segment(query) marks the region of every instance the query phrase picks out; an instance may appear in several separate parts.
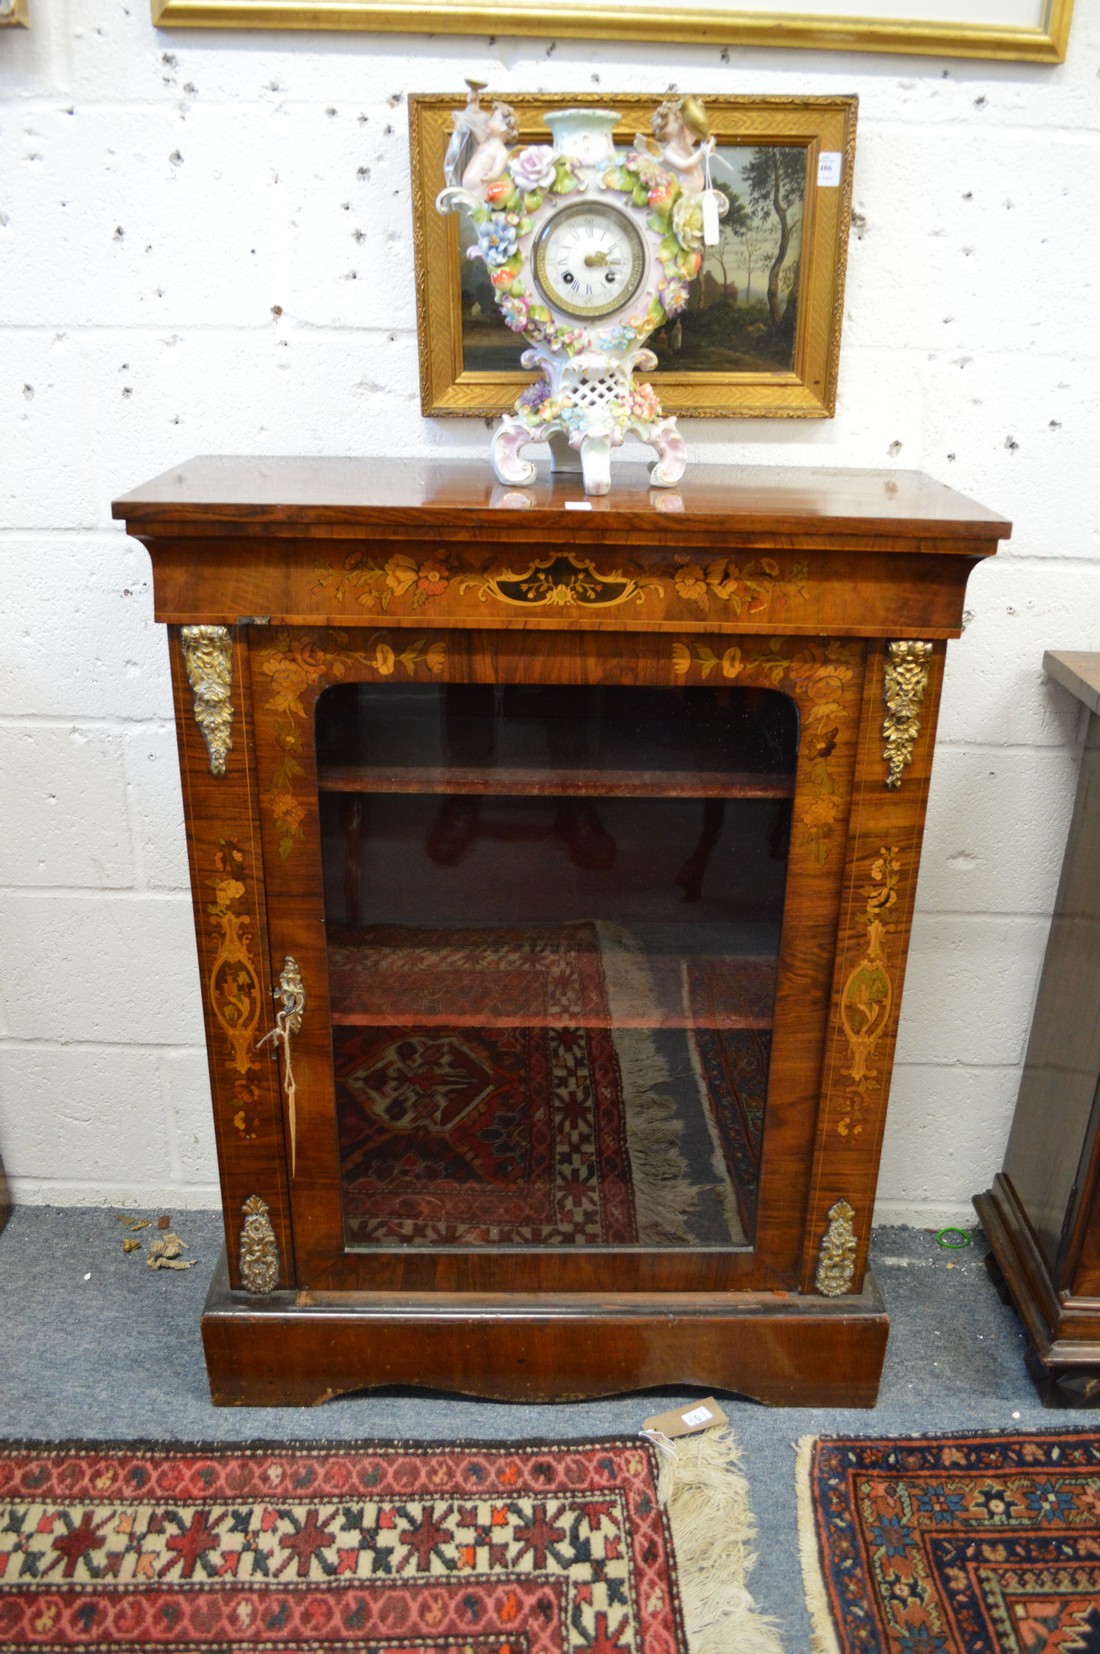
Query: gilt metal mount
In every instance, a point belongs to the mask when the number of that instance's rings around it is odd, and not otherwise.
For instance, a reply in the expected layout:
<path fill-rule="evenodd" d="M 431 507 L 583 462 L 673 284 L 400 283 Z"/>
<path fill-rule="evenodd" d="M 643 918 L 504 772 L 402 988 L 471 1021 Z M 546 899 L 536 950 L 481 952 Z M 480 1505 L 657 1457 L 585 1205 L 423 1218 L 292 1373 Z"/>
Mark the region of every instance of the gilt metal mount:
<path fill-rule="evenodd" d="M 885 785 L 892 789 L 900 788 L 904 768 L 912 762 L 914 746 L 920 731 L 919 711 L 926 692 L 933 645 L 929 642 L 913 641 L 889 642 L 884 670 L 884 699 L 887 709 L 882 728 L 884 746 L 882 755 L 888 767 Z"/>
<path fill-rule="evenodd" d="M 838 1200 L 828 1212 L 829 1223 L 820 1247 L 816 1281 L 818 1291 L 826 1296 L 835 1297 L 845 1295 L 851 1290 L 855 1266 L 857 1244 L 853 1226 L 854 1210 L 846 1200 Z"/>
<path fill-rule="evenodd" d="M 194 698 L 194 716 L 206 742 L 211 774 L 224 777 L 228 750 L 233 746 L 231 733 L 233 710 L 231 698 L 232 680 L 232 635 L 227 627 L 213 625 L 196 625 L 181 627 L 181 637 L 185 666 Z"/>

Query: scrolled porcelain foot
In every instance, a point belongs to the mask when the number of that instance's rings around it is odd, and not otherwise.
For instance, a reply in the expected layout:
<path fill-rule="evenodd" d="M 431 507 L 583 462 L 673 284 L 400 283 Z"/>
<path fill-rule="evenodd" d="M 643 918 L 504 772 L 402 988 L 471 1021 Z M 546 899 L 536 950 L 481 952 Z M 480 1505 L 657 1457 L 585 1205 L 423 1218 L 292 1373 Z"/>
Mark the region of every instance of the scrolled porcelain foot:
<path fill-rule="evenodd" d="M 534 464 L 520 457 L 520 448 L 534 439 L 529 429 L 522 421 L 505 415 L 494 434 L 490 447 L 491 461 L 497 478 L 501 483 L 524 484 L 533 481 L 536 475 L 536 468 Z"/>
<path fill-rule="evenodd" d="M 684 442 L 673 422 L 669 427 L 653 435 L 652 440 L 658 451 L 658 458 L 650 471 L 650 481 L 654 486 L 673 487 L 680 481 L 686 468 L 686 452 Z"/>
<path fill-rule="evenodd" d="M 610 487 L 610 465 L 611 441 L 608 437 L 584 436 L 580 448 L 584 488 L 586 494 L 598 496 L 608 494 Z"/>

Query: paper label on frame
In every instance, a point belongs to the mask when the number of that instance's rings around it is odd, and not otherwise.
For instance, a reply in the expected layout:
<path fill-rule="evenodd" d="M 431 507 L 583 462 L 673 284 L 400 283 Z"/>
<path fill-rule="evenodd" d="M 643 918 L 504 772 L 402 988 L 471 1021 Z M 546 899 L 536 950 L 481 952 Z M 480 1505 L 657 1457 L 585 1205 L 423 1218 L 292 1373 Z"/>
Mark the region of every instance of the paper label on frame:
<path fill-rule="evenodd" d="M 819 154 L 818 163 L 817 186 L 833 188 L 840 186 L 843 168 L 843 156 L 841 152 L 835 151 L 824 151 Z"/>

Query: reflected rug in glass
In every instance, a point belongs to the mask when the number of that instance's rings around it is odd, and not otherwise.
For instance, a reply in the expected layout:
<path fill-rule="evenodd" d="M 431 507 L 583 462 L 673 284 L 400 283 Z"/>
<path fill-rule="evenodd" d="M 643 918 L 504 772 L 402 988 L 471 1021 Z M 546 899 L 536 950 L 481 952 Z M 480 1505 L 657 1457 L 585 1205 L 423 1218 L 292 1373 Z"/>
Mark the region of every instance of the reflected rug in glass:
<path fill-rule="evenodd" d="M 519 1027 L 339 1028 L 333 1031 L 346 1234 L 352 1244 L 410 1241 L 446 1244 L 612 1245 L 637 1243 L 638 1235 L 618 1068 L 608 1030 L 538 1026 Z"/>
<path fill-rule="evenodd" d="M 1089 1431 L 1022 1435 L 965 1434 L 911 1439 L 805 1438 L 798 1449 L 800 1535 L 807 1600 L 823 1654 L 1057 1654 L 1095 1654 L 1100 1648 L 1100 1436 Z"/>
<path fill-rule="evenodd" d="M 770 1032 L 762 1028 L 740 1029 L 697 1027 L 692 1034 L 699 1070 L 715 1124 L 718 1150 L 723 1159 L 737 1206 L 740 1226 L 746 1235 L 754 1233 L 770 1047 Z"/>
<path fill-rule="evenodd" d="M 333 1042 L 345 1234 L 348 1245 L 521 1245 L 743 1244 L 754 1218 L 767 1068 L 767 1034 L 744 1022 L 761 1018 L 769 963 L 728 959 L 732 981 L 743 983 L 741 1023 L 734 1022 L 730 988 L 716 1029 L 693 1029 L 695 985 L 672 954 L 654 955 L 618 926 L 578 923 L 536 927 L 368 927 L 329 933 Z M 721 976 L 715 961 L 707 980 Z"/>

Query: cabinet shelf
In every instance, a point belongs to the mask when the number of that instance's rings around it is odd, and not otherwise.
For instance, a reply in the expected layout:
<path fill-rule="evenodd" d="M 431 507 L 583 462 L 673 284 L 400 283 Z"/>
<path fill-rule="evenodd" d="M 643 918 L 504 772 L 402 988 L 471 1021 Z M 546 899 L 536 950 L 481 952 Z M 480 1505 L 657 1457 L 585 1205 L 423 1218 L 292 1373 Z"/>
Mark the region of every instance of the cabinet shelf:
<path fill-rule="evenodd" d="M 712 775 L 673 770 L 618 772 L 602 768 L 560 770 L 519 768 L 438 766 L 323 766 L 319 771 L 319 790 L 323 793 L 364 794 L 420 794 L 582 797 L 765 799 L 785 799 L 794 796 L 794 776 L 764 771 L 716 772 Z"/>
<path fill-rule="evenodd" d="M 715 953 L 689 963 L 677 954 L 647 950 L 636 955 L 606 949 L 600 957 L 606 999 L 547 1010 L 546 985 L 541 973 L 458 970 L 441 962 L 436 966 L 414 939 L 407 950 L 399 946 L 363 946 L 349 930 L 334 930 L 328 951 L 332 1025 L 350 1027 L 430 1028 L 567 1026 L 620 1029 L 769 1029 L 773 1020 L 776 966 L 774 957 Z"/>
<path fill-rule="evenodd" d="M 334 1027 L 379 1027 L 407 1031 L 437 1027 L 450 1029 L 466 1027 L 497 1028 L 543 1026 L 528 1014 L 449 1012 L 430 1013 L 414 1008 L 405 1016 L 399 1007 L 380 1010 L 333 1009 L 330 1020 Z M 585 1017 L 581 1027 L 595 1029 L 658 1031 L 670 1029 L 690 1029 L 715 1026 L 685 1012 L 669 1010 L 648 1015 L 644 1013 Z M 771 1026 L 772 1017 L 750 1013 L 742 1015 L 731 1013 L 724 1017 L 719 1025 L 722 1030 L 743 1029 L 768 1030 Z M 554 1018 L 553 1026 L 572 1025 L 576 1019 Z"/>

